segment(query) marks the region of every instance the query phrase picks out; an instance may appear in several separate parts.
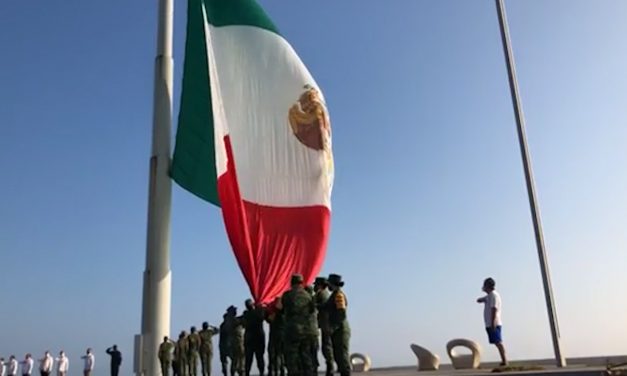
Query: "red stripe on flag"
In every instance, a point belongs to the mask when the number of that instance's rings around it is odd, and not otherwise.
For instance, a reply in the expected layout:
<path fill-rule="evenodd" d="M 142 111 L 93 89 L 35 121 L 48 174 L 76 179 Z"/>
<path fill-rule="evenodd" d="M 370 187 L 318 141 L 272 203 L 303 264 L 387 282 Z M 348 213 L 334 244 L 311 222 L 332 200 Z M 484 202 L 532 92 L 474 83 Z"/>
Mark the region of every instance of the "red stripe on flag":
<path fill-rule="evenodd" d="M 323 206 L 297 207 L 273 207 L 261 205 L 241 200 L 230 139 L 227 135 L 224 140 L 228 160 L 226 173 L 218 177 L 218 189 L 226 230 L 237 261 L 256 302 L 269 303 L 288 288 L 291 275 L 295 273 L 301 273 L 307 283 L 311 283 L 318 274 L 322 266 L 325 256 L 330 224 L 330 210 Z"/>

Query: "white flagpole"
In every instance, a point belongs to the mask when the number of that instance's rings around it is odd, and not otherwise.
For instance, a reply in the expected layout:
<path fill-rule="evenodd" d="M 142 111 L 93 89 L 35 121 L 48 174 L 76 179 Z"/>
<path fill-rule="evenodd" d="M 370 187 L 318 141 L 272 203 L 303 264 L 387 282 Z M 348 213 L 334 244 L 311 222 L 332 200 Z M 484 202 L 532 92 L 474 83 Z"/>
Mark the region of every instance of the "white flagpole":
<path fill-rule="evenodd" d="M 170 237 L 171 181 L 169 176 L 170 160 L 170 147 L 172 120 L 173 61 L 172 54 L 173 26 L 173 0 L 159 0 L 158 32 L 154 82 L 152 146 L 150 162 L 146 260 L 143 283 L 142 322 L 141 335 L 136 343 L 135 364 L 135 371 L 138 375 L 157 376 L 161 374 L 158 356 L 158 347 L 163 337 L 169 334 L 170 327 L 171 293 L 170 253 L 169 249 Z"/>
<path fill-rule="evenodd" d="M 559 328 L 546 253 L 540 216 L 535 189 L 530 156 L 527 144 L 525 124 L 516 76 L 514 59 L 512 50 L 504 4 L 503 0 L 495 0 L 497 9 L 504 53 L 508 71 L 510 89 L 515 116 L 526 182 L 536 241 L 548 315 L 551 331 L 556 363 L 557 367 L 565 367 L 566 363 L 561 349 Z"/>

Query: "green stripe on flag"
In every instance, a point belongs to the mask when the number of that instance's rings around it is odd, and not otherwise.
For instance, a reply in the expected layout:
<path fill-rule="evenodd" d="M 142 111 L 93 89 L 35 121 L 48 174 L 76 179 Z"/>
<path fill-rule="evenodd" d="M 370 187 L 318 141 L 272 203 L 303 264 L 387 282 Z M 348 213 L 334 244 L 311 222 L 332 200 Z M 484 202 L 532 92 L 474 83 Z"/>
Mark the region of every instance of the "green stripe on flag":
<path fill-rule="evenodd" d="M 279 34 L 278 30 L 274 24 L 267 15 L 261 6 L 254 0 L 204 0 L 206 10 L 209 23 L 216 27 L 234 25 L 254 26 L 263 29 Z"/>
<path fill-rule="evenodd" d="M 186 38 L 184 68 L 181 98 L 175 149 L 171 169 L 171 177 L 183 188 L 203 199 L 216 205 L 220 206 L 217 188 L 217 178 L 213 122 L 206 41 L 202 11 L 202 0 L 188 0 L 188 7 L 187 34 Z"/>

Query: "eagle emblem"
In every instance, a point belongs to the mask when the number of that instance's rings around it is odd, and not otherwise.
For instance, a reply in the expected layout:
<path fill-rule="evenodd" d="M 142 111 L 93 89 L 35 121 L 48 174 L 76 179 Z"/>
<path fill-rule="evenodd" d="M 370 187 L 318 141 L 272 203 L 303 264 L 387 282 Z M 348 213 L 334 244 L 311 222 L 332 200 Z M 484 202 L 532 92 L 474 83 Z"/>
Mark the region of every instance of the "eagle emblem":
<path fill-rule="evenodd" d="M 326 109 L 319 92 L 316 88 L 310 85 L 305 85 L 305 90 L 300 96 L 296 103 L 290 108 L 288 116 L 290 126 L 295 137 L 304 145 L 309 148 L 319 151 L 329 151 L 330 133 L 331 131 L 329 118 Z"/>

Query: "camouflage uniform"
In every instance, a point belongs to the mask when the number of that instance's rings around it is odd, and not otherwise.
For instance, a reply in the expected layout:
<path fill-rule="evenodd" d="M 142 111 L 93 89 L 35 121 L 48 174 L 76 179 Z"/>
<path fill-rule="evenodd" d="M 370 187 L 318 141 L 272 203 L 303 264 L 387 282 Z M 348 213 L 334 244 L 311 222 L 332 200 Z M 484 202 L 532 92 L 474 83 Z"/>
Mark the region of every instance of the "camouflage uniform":
<path fill-rule="evenodd" d="M 188 338 L 189 346 L 188 358 L 189 376 L 197 376 L 197 367 L 199 355 L 201 340 L 199 335 L 196 331 L 194 327 L 192 327 L 191 332 Z"/>
<path fill-rule="evenodd" d="M 284 346 L 283 344 L 284 340 L 284 316 L 282 311 L 277 308 L 277 309 L 268 316 L 267 320 L 270 326 L 270 330 L 268 348 L 269 362 L 269 366 L 268 370 L 269 376 L 284 376 L 285 374 Z"/>
<path fill-rule="evenodd" d="M 179 339 L 176 344 L 174 352 L 174 356 L 177 364 L 177 374 L 180 376 L 188 376 L 188 360 L 189 346 L 187 338 L 185 332 L 183 332 L 179 335 Z"/>
<path fill-rule="evenodd" d="M 213 354 L 213 350 L 212 337 L 217 334 L 218 334 L 219 330 L 217 328 L 209 326 L 208 323 L 203 323 L 203 329 L 199 332 L 199 336 L 201 341 L 200 348 L 200 354 L 202 370 L 202 376 L 210 376 L 211 372 L 211 366 Z"/>
<path fill-rule="evenodd" d="M 315 295 L 314 290 L 311 286 L 307 286 L 306 290 L 311 296 L 314 303 L 314 309 L 308 314 L 308 318 L 307 333 L 312 363 L 312 373 L 317 375 L 319 364 L 318 358 L 319 344 L 319 331 L 317 317 L 317 310 L 315 307 Z"/>
<path fill-rule="evenodd" d="M 233 317 L 230 324 L 232 329 L 231 330 L 231 339 L 230 337 L 231 347 L 230 351 L 231 357 L 231 375 L 233 375 L 237 372 L 239 376 L 244 376 L 244 330 L 243 323 L 240 317 Z"/>
<path fill-rule="evenodd" d="M 341 280 L 341 276 L 332 274 L 328 278 L 329 284 L 333 290 L 326 305 L 327 311 L 329 315 L 329 320 L 331 331 L 331 337 L 333 348 L 333 353 L 338 370 L 341 376 L 349 376 L 351 372 L 351 366 L 349 356 L 349 346 L 351 333 L 349 324 L 347 318 L 347 299 L 341 288 L 344 284 Z"/>
<path fill-rule="evenodd" d="M 162 376 L 169 376 L 169 370 L 171 366 L 172 362 L 172 351 L 174 347 L 173 343 L 167 339 L 164 339 L 159 348 L 158 357 L 160 361 Z"/>
<path fill-rule="evenodd" d="M 329 299 L 330 294 L 326 286 L 326 278 L 319 278 L 315 281 L 320 284 L 320 285 L 316 292 L 315 299 L 316 306 L 318 309 L 318 324 L 321 334 L 321 349 L 326 365 L 326 375 L 328 376 L 332 375 L 334 367 L 333 349 L 331 339 L 331 330 L 329 322 L 329 315 L 327 309 L 325 307 Z"/>
<path fill-rule="evenodd" d="M 313 374 L 313 360 L 311 359 L 310 338 L 309 330 L 310 324 L 310 316 L 315 309 L 313 298 L 302 286 L 302 276 L 296 275 L 292 277 L 292 288 L 283 294 L 282 298 L 282 302 L 285 318 L 285 335 L 284 352 L 289 376 L 309 376 Z"/>
<path fill-rule="evenodd" d="M 263 326 L 264 318 L 265 314 L 263 308 L 259 307 L 251 307 L 252 301 L 247 302 L 248 308 L 243 314 L 243 321 L 245 329 L 245 362 L 246 376 L 250 376 L 250 371 L 252 367 L 253 355 L 256 359 L 257 365 L 259 371 L 259 375 L 263 376 L 265 368 L 264 360 L 265 346 L 265 334 Z"/>

